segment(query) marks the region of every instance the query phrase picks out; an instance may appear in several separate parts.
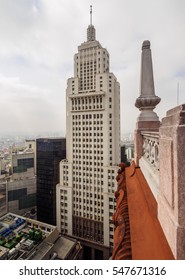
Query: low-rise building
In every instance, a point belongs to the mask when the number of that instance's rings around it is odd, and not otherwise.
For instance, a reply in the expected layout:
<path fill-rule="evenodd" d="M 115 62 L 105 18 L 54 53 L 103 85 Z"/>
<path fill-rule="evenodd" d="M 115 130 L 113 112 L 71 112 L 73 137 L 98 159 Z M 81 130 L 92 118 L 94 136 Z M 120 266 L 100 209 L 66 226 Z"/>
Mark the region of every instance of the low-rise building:
<path fill-rule="evenodd" d="M 74 239 L 70 239 L 60 235 L 59 231 L 58 231 L 56 226 L 51 225 L 27 218 L 10 213 L 9 213 L 4 216 L 0 218 L 0 259 L 11 260 L 50 260 L 56 259 L 65 260 L 80 259 L 82 249 L 80 243 Z"/>
<path fill-rule="evenodd" d="M 33 148 L 29 148 L 15 149 L 12 152 L 12 159 L 11 163 L 12 167 L 12 174 L 7 183 L 8 195 L 8 211 L 18 214 L 23 215 L 28 211 L 36 207 L 36 179 L 34 167 L 34 160 L 35 156 Z"/>

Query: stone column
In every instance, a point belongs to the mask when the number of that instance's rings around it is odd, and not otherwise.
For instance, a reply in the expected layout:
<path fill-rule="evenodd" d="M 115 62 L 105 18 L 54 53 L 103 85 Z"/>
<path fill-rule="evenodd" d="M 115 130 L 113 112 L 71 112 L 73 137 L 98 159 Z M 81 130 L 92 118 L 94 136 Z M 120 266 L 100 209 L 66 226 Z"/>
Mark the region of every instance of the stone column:
<path fill-rule="evenodd" d="M 155 94 L 153 74 L 152 57 L 151 55 L 150 42 L 147 40 L 143 42 L 142 48 L 141 65 L 141 71 L 140 92 L 140 96 L 136 100 L 135 105 L 141 112 L 137 120 L 136 128 L 135 133 L 135 161 L 136 165 L 139 165 L 139 160 L 143 153 L 143 141 L 141 133 L 143 131 L 158 131 L 160 123 L 157 114 L 153 110 L 160 101 L 161 99 L 157 96 Z"/>
<path fill-rule="evenodd" d="M 162 124 L 159 131 L 159 153 L 160 175 L 160 193 L 158 203 L 158 215 L 160 222 L 175 258 L 183 260 L 185 259 L 185 103 L 167 112 L 166 117 L 162 119 Z"/>

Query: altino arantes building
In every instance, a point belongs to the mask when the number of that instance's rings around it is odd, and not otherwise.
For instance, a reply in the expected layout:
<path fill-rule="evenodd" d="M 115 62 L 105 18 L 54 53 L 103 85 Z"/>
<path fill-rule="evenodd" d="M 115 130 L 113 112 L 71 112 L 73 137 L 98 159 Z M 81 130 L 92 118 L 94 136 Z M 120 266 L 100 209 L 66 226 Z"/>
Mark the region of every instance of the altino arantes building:
<path fill-rule="evenodd" d="M 118 168 L 117 165 L 120 160 L 120 86 L 114 74 L 110 72 L 109 65 L 110 59 L 108 51 L 96 40 L 95 29 L 91 22 L 87 30 L 87 41 L 81 44 L 78 48 L 78 52 L 74 57 L 74 76 L 67 81 L 66 100 L 66 142 L 67 146 L 66 157 L 60 164 L 60 182 L 57 186 L 57 224 L 58 228 L 62 233 L 79 239 L 83 245 L 84 249 L 84 258 L 97 259 L 108 259 L 110 255 L 113 244 L 113 238 L 114 226 L 111 219 L 114 211 L 114 205 L 115 179 Z"/>

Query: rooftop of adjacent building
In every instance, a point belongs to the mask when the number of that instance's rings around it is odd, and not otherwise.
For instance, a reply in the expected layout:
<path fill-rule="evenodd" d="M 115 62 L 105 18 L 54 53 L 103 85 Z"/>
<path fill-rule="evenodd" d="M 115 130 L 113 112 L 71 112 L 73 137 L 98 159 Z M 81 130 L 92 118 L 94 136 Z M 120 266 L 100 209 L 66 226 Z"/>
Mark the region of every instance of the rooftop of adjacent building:
<path fill-rule="evenodd" d="M 33 148 L 25 147 L 21 147 L 23 148 L 13 148 L 12 151 L 12 155 L 20 155 L 29 154 L 33 154 L 34 152 Z"/>
<path fill-rule="evenodd" d="M 152 260 L 170 260 L 175 259 L 168 243 L 157 216 L 157 203 L 143 174 L 140 168 L 136 166 L 134 161 L 131 166 L 127 168 L 124 164 L 120 164 L 120 169 L 117 176 L 118 188 L 115 194 L 117 201 L 116 211 L 113 217 L 113 220 L 116 227 L 114 237 L 114 249 L 112 257 L 114 259 Z"/>
<path fill-rule="evenodd" d="M 44 259 L 74 259 L 80 253 L 81 249 L 80 243 L 73 239 L 69 239 L 61 236 L 58 231 L 56 227 L 51 225 L 17 215 L 9 213 L 4 216 L 0 218 L 0 259 L 19 259 L 33 259 L 37 260 Z"/>

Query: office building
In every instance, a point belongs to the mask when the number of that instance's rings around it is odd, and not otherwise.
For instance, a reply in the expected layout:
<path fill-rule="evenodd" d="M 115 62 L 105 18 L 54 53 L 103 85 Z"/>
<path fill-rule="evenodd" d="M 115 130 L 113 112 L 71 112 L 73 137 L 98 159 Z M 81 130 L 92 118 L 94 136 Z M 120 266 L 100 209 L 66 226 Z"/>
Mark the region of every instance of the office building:
<path fill-rule="evenodd" d="M 17 213 L 15 214 L 23 215 L 27 212 L 36 207 L 36 179 L 34 171 L 34 160 L 35 156 L 33 148 L 22 147 L 18 148 L 14 147 L 11 154 L 11 163 L 12 175 L 7 178 L 8 203 L 8 212 Z"/>
<path fill-rule="evenodd" d="M 66 158 L 66 138 L 41 138 L 36 140 L 37 152 L 36 150 L 37 158 L 37 216 L 38 220 L 49 224 L 56 225 L 56 186 L 59 182 L 59 163 L 62 159 Z"/>
<path fill-rule="evenodd" d="M 8 207 L 7 190 L 7 182 L 2 180 L 0 180 L 0 217 L 6 214 L 7 212 Z"/>
<path fill-rule="evenodd" d="M 67 152 L 66 160 L 62 161 L 60 165 L 60 182 L 57 186 L 57 225 L 59 230 L 63 233 L 70 236 L 74 236 L 80 240 L 83 245 L 84 253 L 84 259 L 108 259 L 113 245 L 113 236 L 114 226 L 112 223 L 112 217 L 114 210 L 114 194 L 116 181 L 115 180 L 118 168 L 117 166 L 120 160 L 120 87 L 115 75 L 109 70 L 110 59 L 108 51 L 96 40 L 96 31 L 92 23 L 92 18 L 87 30 L 87 40 L 78 47 L 78 52 L 74 57 L 74 76 L 67 81 L 66 100 L 66 134 Z"/>

